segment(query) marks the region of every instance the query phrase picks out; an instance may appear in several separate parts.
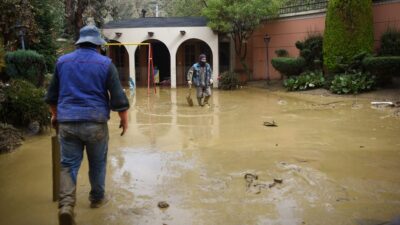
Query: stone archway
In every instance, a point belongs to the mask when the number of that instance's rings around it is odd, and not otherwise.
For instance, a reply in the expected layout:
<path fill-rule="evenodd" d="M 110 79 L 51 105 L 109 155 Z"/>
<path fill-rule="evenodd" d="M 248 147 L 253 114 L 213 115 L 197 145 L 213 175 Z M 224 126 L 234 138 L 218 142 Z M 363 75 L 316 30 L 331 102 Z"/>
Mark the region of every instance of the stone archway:
<path fill-rule="evenodd" d="M 111 45 L 113 46 L 108 46 L 107 54 L 111 59 L 118 71 L 120 80 L 122 85 L 125 86 L 129 86 L 129 55 L 127 49 L 122 45 Z M 112 40 L 110 40 L 109 43 L 120 43 L 120 42 Z"/>
<path fill-rule="evenodd" d="M 167 47 L 164 43 L 160 41 L 155 39 L 150 39 L 152 40 L 147 40 L 141 43 L 151 43 L 152 48 L 153 52 L 153 64 L 157 72 L 158 70 L 158 78 L 156 82 L 162 85 L 170 87 L 171 79 L 171 62 L 169 49 Z M 148 57 L 148 46 L 139 46 L 135 52 L 135 60 L 136 82 L 138 86 L 147 86 L 147 76 L 148 76 L 147 72 L 148 68 L 147 69 Z"/>
<path fill-rule="evenodd" d="M 186 84 L 186 76 L 187 72 L 194 63 L 198 61 L 198 56 L 201 54 L 206 54 L 207 58 L 207 62 L 213 67 L 213 58 L 212 51 L 209 45 L 205 42 L 201 40 L 197 39 L 188 39 L 180 45 L 177 51 L 176 58 L 176 85 L 181 86 Z"/>

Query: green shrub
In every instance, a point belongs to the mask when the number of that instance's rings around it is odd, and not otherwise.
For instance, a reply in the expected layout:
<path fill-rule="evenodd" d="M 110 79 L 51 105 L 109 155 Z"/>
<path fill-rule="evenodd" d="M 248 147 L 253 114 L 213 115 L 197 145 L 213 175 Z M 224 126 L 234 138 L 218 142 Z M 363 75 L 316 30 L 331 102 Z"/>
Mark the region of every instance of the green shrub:
<path fill-rule="evenodd" d="M 279 57 L 288 57 L 289 55 L 288 51 L 285 49 L 279 49 L 275 50 L 276 55 Z"/>
<path fill-rule="evenodd" d="M 353 56 L 354 56 L 361 52 L 371 53 L 373 49 L 373 33 L 372 0 L 329 0 L 325 24 L 325 30 L 323 42 L 323 50 L 324 64 L 329 71 L 335 71 L 338 65 L 337 64 L 338 60 L 345 64 L 349 64 Z"/>
<path fill-rule="evenodd" d="M 304 58 L 300 57 L 296 58 L 284 57 L 279 57 L 277 58 L 272 58 L 271 62 L 274 68 L 280 72 L 283 76 L 290 76 L 299 75 L 302 71 L 305 65 L 305 61 Z"/>
<path fill-rule="evenodd" d="M 304 90 L 322 87 L 324 85 L 325 79 L 323 75 L 322 71 L 316 71 L 314 72 L 307 72 L 303 73 L 300 75 L 295 77 L 291 77 L 288 79 L 284 80 L 284 85 L 287 89 L 289 91 Z"/>
<path fill-rule="evenodd" d="M 395 76 L 400 76 L 400 56 L 382 56 L 378 57 L 368 57 L 363 60 L 363 65 L 366 71 L 367 71 L 376 76 L 378 85 L 383 85 L 391 83 L 392 77 Z"/>
<path fill-rule="evenodd" d="M 368 57 L 372 57 L 370 56 L 372 55 L 366 52 L 360 52 L 352 57 L 349 61 L 345 62 L 342 57 L 339 57 L 337 60 L 337 64 L 336 73 L 350 73 L 350 74 L 364 71 L 363 60 Z"/>
<path fill-rule="evenodd" d="M 11 124 L 18 127 L 27 127 L 30 123 L 35 121 L 39 122 L 40 126 L 43 127 L 49 125 L 50 120 L 50 116 L 47 104 L 43 100 L 46 91 L 42 88 L 37 88 L 29 82 L 27 81 L 16 79 L 18 80 L 13 80 L 7 85 L 3 85 L 2 89 L 3 93 L 3 100 L 0 104 L 0 118 L 1 122 Z"/>
<path fill-rule="evenodd" d="M 304 58 L 306 62 L 306 66 L 305 64 L 306 69 L 313 71 L 314 70 L 318 70 L 322 69 L 323 55 L 322 56 L 323 40 L 323 36 L 320 34 L 311 34 L 303 41 L 298 41 L 296 42 L 296 46 L 300 51 L 300 56 Z"/>
<path fill-rule="evenodd" d="M 7 52 L 5 57 L 6 65 L 6 73 L 13 79 L 24 79 L 29 81 L 38 87 L 42 86 L 44 79 L 44 75 L 46 71 L 45 60 L 43 56 L 34 51 L 30 50 L 18 50 L 13 52 Z"/>
<path fill-rule="evenodd" d="M 330 88 L 331 92 L 338 94 L 355 94 L 373 89 L 375 85 L 375 77 L 367 73 L 357 72 L 358 73 L 348 74 L 340 74 L 335 76 L 331 83 L 331 84 Z"/>
<path fill-rule="evenodd" d="M 394 28 L 389 28 L 382 36 L 380 42 L 381 48 L 380 46 L 379 55 L 384 56 L 400 56 L 400 31 Z"/>
<path fill-rule="evenodd" d="M 219 83 L 218 85 L 220 89 L 227 90 L 231 90 L 236 89 L 239 85 L 239 81 L 238 77 L 236 73 L 227 71 L 227 72 L 222 73 L 220 77 L 219 78 Z"/>

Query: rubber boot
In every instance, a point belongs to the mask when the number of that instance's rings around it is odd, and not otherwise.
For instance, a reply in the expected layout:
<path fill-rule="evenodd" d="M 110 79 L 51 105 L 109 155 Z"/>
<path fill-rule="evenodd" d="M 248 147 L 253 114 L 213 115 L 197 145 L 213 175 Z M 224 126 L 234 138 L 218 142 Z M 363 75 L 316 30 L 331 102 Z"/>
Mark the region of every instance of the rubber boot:
<path fill-rule="evenodd" d="M 202 102 L 202 98 L 197 97 L 199 98 L 197 98 L 198 104 L 200 106 L 204 106 Z"/>
<path fill-rule="evenodd" d="M 59 225 L 75 225 L 74 210 L 74 208 L 76 200 L 76 186 L 72 179 L 71 175 L 69 171 L 69 168 L 61 167 L 60 176 L 60 181 L 59 204 Z"/>
<path fill-rule="evenodd" d="M 205 96 L 204 101 L 204 105 L 210 106 L 209 105 L 209 101 L 208 103 L 210 96 Z"/>

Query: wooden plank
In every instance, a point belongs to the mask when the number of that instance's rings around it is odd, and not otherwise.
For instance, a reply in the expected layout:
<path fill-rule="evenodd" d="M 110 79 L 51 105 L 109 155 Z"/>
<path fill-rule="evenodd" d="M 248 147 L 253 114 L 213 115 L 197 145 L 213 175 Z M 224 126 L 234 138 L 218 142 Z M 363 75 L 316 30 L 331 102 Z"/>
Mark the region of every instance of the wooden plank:
<path fill-rule="evenodd" d="M 57 135 L 53 135 L 51 138 L 52 150 L 52 166 L 53 194 L 53 201 L 57 201 L 59 196 L 60 182 L 60 146 Z"/>

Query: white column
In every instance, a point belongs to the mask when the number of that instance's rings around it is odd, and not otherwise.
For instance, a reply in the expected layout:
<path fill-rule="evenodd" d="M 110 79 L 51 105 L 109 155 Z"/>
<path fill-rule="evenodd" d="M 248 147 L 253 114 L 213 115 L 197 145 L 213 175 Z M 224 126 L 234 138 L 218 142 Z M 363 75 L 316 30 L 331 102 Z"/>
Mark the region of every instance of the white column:
<path fill-rule="evenodd" d="M 170 51 L 170 60 L 171 66 L 170 64 L 171 70 L 171 88 L 176 88 L 176 74 L 177 76 L 176 71 L 176 53 L 177 53 L 176 49 L 169 49 Z"/>
<path fill-rule="evenodd" d="M 136 79 L 135 62 L 135 51 L 137 46 L 129 45 L 127 46 L 125 46 L 128 52 L 129 58 L 129 76 L 135 83 L 135 87 L 136 85 Z"/>

